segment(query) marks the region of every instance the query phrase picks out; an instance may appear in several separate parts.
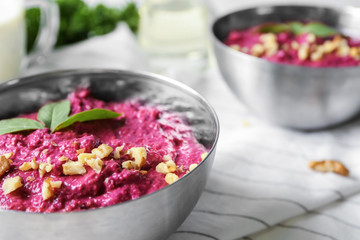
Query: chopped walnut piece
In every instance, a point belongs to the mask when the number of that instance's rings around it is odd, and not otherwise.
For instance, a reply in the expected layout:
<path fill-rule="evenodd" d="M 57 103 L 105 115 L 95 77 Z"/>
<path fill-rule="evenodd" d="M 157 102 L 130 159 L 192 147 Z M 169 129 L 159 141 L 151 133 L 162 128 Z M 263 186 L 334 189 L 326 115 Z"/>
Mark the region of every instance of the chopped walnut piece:
<path fill-rule="evenodd" d="M 58 146 L 58 144 L 52 141 L 51 144 L 54 146 Z"/>
<path fill-rule="evenodd" d="M 35 177 L 31 176 L 28 176 L 26 179 L 26 181 L 30 181 L 31 182 L 35 180 Z"/>
<path fill-rule="evenodd" d="M 172 173 L 176 171 L 177 167 L 174 161 L 172 160 L 168 160 L 170 161 L 164 162 L 159 163 L 156 167 L 156 171 L 160 173 L 166 174 L 168 173 Z"/>
<path fill-rule="evenodd" d="M 120 159 L 120 154 L 124 147 L 124 145 L 123 145 L 119 147 L 116 147 L 114 153 L 114 158 L 116 159 Z"/>
<path fill-rule="evenodd" d="M 349 55 L 350 51 L 350 48 L 348 44 L 346 39 L 342 39 L 339 44 L 337 51 L 337 55 L 341 57 L 345 57 Z"/>
<path fill-rule="evenodd" d="M 205 152 L 201 154 L 201 159 L 203 160 L 207 157 L 208 153 L 206 152 Z"/>
<path fill-rule="evenodd" d="M 198 165 L 199 164 L 191 164 L 189 167 L 189 171 L 191 171 L 195 169 Z"/>
<path fill-rule="evenodd" d="M 11 152 L 9 152 L 2 155 L 4 156 L 8 159 L 12 157 L 13 155 L 13 153 Z"/>
<path fill-rule="evenodd" d="M 92 151 L 91 152 L 96 155 L 96 156 L 100 158 L 104 158 L 110 155 L 113 150 L 113 148 L 105 144 L 102 144 L 96 148 L 92 149 Z"/>
<path fill-rule="evenodd" d="M 166 174 L 170 172 L 166 164 L 167 163 L 162 162 L 160 163 L 156 166 L 156 171 L 160 173 Z"/>
<path fill-rule="evenodd" d="M 323 57 L 324 52 L 323 47 L 321 47 L 319 46 L 316 50 L 315 52 L 311 53 L 311 56 L 310 57 L 312 61 L 318 61 L 322 59 Z"/>
<path fill-rule="evenodd" d="M 306 41 L 309 43 L 315 43 L 316 39 L 316 36 L 314 34 L 310 33 L 306 36 Z"/>
<path fill-rule="evenodd" d="M 179 178 L 176 174 L 172 173 L 167 173 L 165 177 L 165 181 L 169 184 L 171 184 L 177 181 Z"/>
<path fill-rule="evenodd" d="M 298 52 L 298 58 L 301 60 L 305 60 L 309 57 L 310 49 L 309 45 L 307 44 L 304 44 L 300 45 Z"/>
<path fill-rule="evenodd" d="M 265 52 L 265 47 L 261 44 L 255 44 L 251 49 L 251 55 L 258 57 L 262 56 Z"/>
<path fill-rule="evenodd" d="M 62 184 L 62 181 L 50 181 L 50 184 L 52 188 L 60 188 Z"/>
<path fill-rule="evenodd" d="M 172 157 L 169 155 L 164 155 L 163 158 L 164 161 L 168 161 L 172 160 Z"/>
<path fill-rule="evenodd" d="M 82 153 L 78 155 L 78 161 L 82 163 L 83 164 L 85 164 L 87 160 L 94 159 L 97 157 L 95 154 L 91 153 Z"/>
<path fill-rule="evenodd" d="M 235 44 L 231 45 L 230 44 L 230 48 L 235 49 L 233 50 L 240 51 L 241 50 L 239 45 Z"/>
<path fill-rule="evenodd" d="M 104 163 L 101 159 L 97 158 L 95 159 L 90 159 L 86 160 L 86 164 L 92 168 L 97 174 L 100 173 L 104 164 Z"/>
<path fill-rule="evenodd" d="M 54 191 L 50 183 L 50 180 L 51 182 L 52 178 L 46 178 L 44 182 L 43 181 L 42 190 L 42 196 L 43 200 L 46 200 L 50 198 L 54 195 Z"/>
<path fill-rule="evenodd" d="M 10 165 L 12 162 L 11 160 L 7 158 L 3 155 L 1 155 L 0 158 L 0 176 L 1 176 L 10 169 Z"/>
<path fill-rule="evenodd" d="M 300 46 L 298 42 L 296 41 L 292 41 L 291 44 L 291 48 L 295 49 L 293 50 L 298 50 Z"/>
<path fill-rule="evenodd" d="M 273 33 L 264 33 L 266 34 L 262 34 L 260 37 L 260 41 L 261 41 L 265 44 L 271 42 L 276 42 L 277 40 L 277 36 Z"/>
<path fill-rule="evenodd" d="M 70 159 L 64 156 L 61 156 L 58 160 L 61 162 L 66 162 L 70 160 Z"/>
<path fill-rule="evenodd" d="M 340 161 L 330 160 L 325 160 L 321 161 L 310 161 L 308 165 L 311 169 L 322 172 L 333 172 L 343 176 L 347 176 L 349 175 L 349 171 Z"/>
<path fill-rule="evenodd" d="M 19 188 L 23 186 L 22 182 L 22 178 L 19 176 L 15 176 L 17 177 L 8 178 L 4 180 L 2 187 L 4 194 L 7 194 L 14 191 Z"/>
<path fill-rule="evenodd" d="M 275 54 L 279 48 L 279 44 L 277 42 L 277 37 L 275 34 L 271 33 L 265 33 L 267 34 L 262 34 L 260 37 L 260 41 L 264 42 L 263 43 L 263 46 L 267 56 L 271 56 Z M 256 45 L 255 43 L 254 47 Z"/>
<path fill-rule="evenodd" d="M 19 165 L 19 170 L 24 171 L 33 170 L 37 170 L 39 166 L 39 164 L 37 163 L 35 158 L 33 158 L 31 162 L 24 162 L 20 167 Z"/>
<path fill-rule="evenodd" d="M 127 169 L 135 169 L 136 167 L 136 165 L 134 161 L 128 160 L 129 161 L 124 161 L 122 164 L 122 168 Z"/>
<path fill-rule="evenodd" d="M 81 149 L 76 150 L 76 154 L 78 155 L 85 152 L 85 148 L 81 148 Z"/>
<path fill-rule="evenodd" d="M 141 170 L 139 171 L 141 175 L 143 175 L 147 174 L 148 171 L 144 170 Z"/>
<path fill-rule="evenodd" d="M 63 173 L 66 175 L 81 175 L 86 173 L 86 170 L 82 163 L 78 161 L 68 161 L 62 165 L 63 169 Z"/>
<path fill-rule="evenodd" d="M 174 161 L 172 160 L 170 160 L 166 162 L 166 164 L 169 170 L 169 172 L 175 172 L 177 168 L 177 167 Z"/>
<path fill-rule="evenodd" d="M 359 48 L 355 47 L 351 47 L 349 53 L 350 56 L 356 60 L 359 60 L 360 58 L 360 53 Z"/>
<path fill-rule="evenodd" d="M 48 174 L 52 169 L 53 167 L 50 161 L 50 158 L 47 158 L 47 162 L 45 164 L 44 162 L 40 163 L 39 164 L 39 173 L 40 177 L 43 177 L 47 171 Z"/>
<path fill-rule="evenodd" d="M 134 158 L 135 160 L 136 167 L 139 169 L 145 165 L 146 161 L 147 153 L 145 148 L 143 147 L 131 147 L 128 152 L 131 158 Z"/>
<path fill-rule="evenodd" d="M 43 200 L 46 200 L 54 196 L 54 188 L 60 188 L 62 184 L 62 181 L 51 181 L 54 179 L 50 178 L 46 178 L 44 182 L 43 183 L 42 190 L 42 194 Z"/>

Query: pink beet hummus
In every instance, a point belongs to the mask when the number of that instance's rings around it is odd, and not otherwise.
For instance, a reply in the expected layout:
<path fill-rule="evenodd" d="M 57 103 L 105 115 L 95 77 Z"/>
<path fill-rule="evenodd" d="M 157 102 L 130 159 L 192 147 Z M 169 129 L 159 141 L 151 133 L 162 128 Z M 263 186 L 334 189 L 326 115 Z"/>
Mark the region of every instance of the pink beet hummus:
<path fill-rule="evenodd" d="M 196 140 L 190 128 L 179 115 L 164 111 L 157 107 L 144 105 L 134 100 L 130 100 L 122 102 L 105 102 L 91 97 L 88 90 L 80 90 L 70 95 L 71 107 L 71 114 L 95 108 L 102 108 L 112 110 L 123 114 L 119 118 L 115 119 L 93 121 L 82 123 L 77 123 L 59 132 L 51 133 L 49 129 L 39 129 L 29 133 L 6 134 L 0 136 L 0 155 L 10 152 L 14 153 L 10 158 L 13 162 L 9 171 L 1 177 L 0 185 L 2 185 L 5 179 L 17 176 L 22 178 L 23 186 L 8 194 L 0 188 L 0 202 L 1 208 L 33 212 L 64 212 L 98 208 L 107 206 L 138 198 L 143 195 L 151 193 L 168 185 L 163 174 L 157 171 L 155 166 L 164 161 L 164 156 L 168 154 L 177 166 L 175 173 L 179 178 L 187 173 L 191 164 L 197 164 L 201 162 L 201 155 L 208 150 Z M 120 159 L 115 159 L 113 153 L 103 159 L 104 164 L 101 171 L 97 174 L 90 166 L 85 166 L 87 172 L 82 175 L 64 175 L 62 166 L 63 162 L 58 159 L 63 156 L 76 162 L 78 154 L 77 150 L 82 149 L 86 154 L 101 144 L 106 144 L 114 148 L 124 145 L 123 152 L 133 147 L 145 147 L 147 153 L 146 164 L 140 169 L 123 169 L 122 163 L 130 159 L 129 155 L 122 153 Z M 38 170 L 20 171 L 18 167 L 26 161 L 30 162 L 34 157 L 37 162 L 46 162 L 49 157 L 53 168 L 40 178 Z M 45 179 L 50 177 L 55 181 L 62 181 L 61 187 L 54 189 L 54 194 L 50 199 L 44 200 L 42 196 L 42 187 Z M 36 119 L 37 113 L 21 116 Z"/>
<path fill-rule="evenodd" d="M 325 37 L 319 37 L 309 33 L 295 34 L 289 31 L 277 33 L 262 33 L 257 30 L 263 25 L 258 25 L 248 29 L 231 31 L 225 40 L 224 43 L 234 49 L 244 53 L 268 60 L 272 62 L 287 64 L 314 67 L 341 67 L 356 66 L 360 65 L 360 40 L 338 34 Z M 269 34 L 275 37 L 275 44 L 267 44 L 269 39 Z"/>

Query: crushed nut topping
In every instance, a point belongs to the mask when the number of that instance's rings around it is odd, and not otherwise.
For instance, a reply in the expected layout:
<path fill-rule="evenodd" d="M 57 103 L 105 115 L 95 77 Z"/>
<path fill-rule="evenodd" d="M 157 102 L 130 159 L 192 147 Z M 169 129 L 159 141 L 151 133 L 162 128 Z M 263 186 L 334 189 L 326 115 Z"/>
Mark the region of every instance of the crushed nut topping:
<path fill-rule="evenodd" d="M 174 161 L 172 160 L 168 160 L 170 161 L 164 162 L 159 163 L 156 167 L 156 171 L 160 173 L 166 174 L 168 173 L 172 173 L 176 171 L 177 167 Z"/>
<path fill-rule="evenodd" d="M 4 180 L 2 187 L 4 194 L 8 194 L 23 186 L 22 182 L 22 178 L 19 176 L 15 176 L 17 177 L 8 178 Z"/>
<path fill-rule="evenodd" d="M 124 161 L 122 164 L 122 168 L 130 170 L 128 169 L 135 169 L 137 167 L 134 161 L 128 160 L 129 161 Z"/>
<path fill-rule="evenodd" d="M 201 159 L 203 160 L 207 157 L 208 153 L 207 152 L 203 152 L 205 153 L 201 154 Z"/>
<path fill-rule="evenodd" d="M 230 45 L 230 48 L 235 49 L 233 50 L 240 51 L 241 50 L 239 45 L 237 45 L 233 44 L 235 45 Z"/>
<path fill-rule="evenodd" d="M 104 158 L 108 156 L 112 153 L 113 149 L 113 148 L 105 144 L 102 144 L 96 148 L 92 149 L 92 151 L 91 152 L 96 155 L 96 156 L 100 158 Z"/>
<path fill-rule="evenodd" d="M 129 154 L 131 158 L 135 159 L 135 162 L 134 160 L 137 169 L 139 169 L 144 166 L 146 162 L 147 154 L 146 149 L 143 147 L 133 147 L 128 150 L 128 154 Z"/>
<path fill-rule="evenodd" d="M 301 60 L 306 60 L 309 56 L 310 52 L 310 48 L 308 44 L 304 44 L 300 45 L 298 52 L 298 58 Z"/>
<path fill-rule="evenodd" d="M 61 162 L 66 162 L 70 160 L 70 159 L 64 156 L 61 156 L 58 160 Z"/>
<path fill-rule="evenodd" d="M 42 196 L 44 201 L 47 200 L 53 196 L 54 196 L 54 188 L 60 188 L 62 183 L 61 181 L 51 181 L 54 179 L 50 178 L 46 178 L 44 182 L 43 181 L 42 192 Z"/>
<path fill-rule="evenodd" d="M 347 176 L 349 175 L 349 171 L 340 161 L 330 160 L 324 160 L 322 161 L 310 161 L 309 164 L 308 164 L 311 169 L 322 172 L 333 172 L 343 176 Z"/>
<path fill-rule="evenodd" d="M 31 162 L 24 162 L 20 167 L 19 165 L 19 170 L 24 171 L 33 170 L 37 170 L 39 168 L 39 164 L 37 163 L 35 158 L 33 158 Z"/>
<path fill-rule="evenodd" d="M 82 153 L 78 155 L 78 161 L 82 163 L 83 164 L 85 164 L 87 160 L 94 159 L 97 157 L 95 154 L 91 153 Z"/>
<path fill-rule="evenodd" d="M 4 156 L 8 159 L 10 159 L 13 155 L 13 153 L 11 152 L 9 152 L 2 155 Z"/>
<path fill-rule="evenodd" d="M 92 168 L 97 174 L 100 173 L 104 164 L 104 163 L 101 159 L 97 158 L 93 159 L 88 159 L 86 160 L 86 164 Z"/>
<path fill-rule="evenodd" d="M 35 177 L 29 176 L 26 178 L 26 181 L 30 181 L 31 182 L 35 180 Z"/>
<path fill-rule="evenodd" d="M 176 174 L 172 173 L 167 173 L 165 177 L 165 181 L 169 184 L 171 184 L 177 181 L 179 178 Z"/>
<path fill-rule="evenodd" d="M 62 165 L 63 169 L 63 173 L 66 175 L 81 175 L 86 173 L 86 170 L 82 163 L 78 161 L 68 161 Z"/>
<path fill-rule="evenodd" d="M 349 55 L 356 60 L 359 60 L 360 58 L 360 52 L 359 48 L 353 47 L 351 47 L 349 51 Z"/>
<path fill-rule="evenodd" d="M 189 171 L 191 171 L 195 169 L 198 165 L 199 164 L 191 164 L 189 167 Z"/>
<path fill-rule="evenodd" d="M 300 46 L 298 42 L 296 41 L 292 41 L 291 44 L 291 48 L 295 49 L 293 50 L 298 50 Z"/>
<path fill-rule="evenodd" d="M 5 173 L 10 169 L 10 165 L 12 162 L 13 161 L 7 158 L 3 155 L 1 155 L 0 158 L 0 176 L 1 176 Z"/>
<path fill-rule="evenodd" d="M 78 155 L 85 152 L 85 148 L 81 148 L 81 149 L 76 150 L 76 154 Z"/>
<path fill-rule="evenodd" d="M 263 45 L 259 44 L 255 44 L 251 49 L 251 55 L 258 57 L 263 55 L 265 52 L 265 47 Z"/>
<path fill-rule="evenodd" d="M 315 43 L 316 39 L 316 36 L 314 34 L 310 33 L 306 36 L 306 41 L 309 43 Z"/>
<path fill-rule="evenodd" d="M 120 159 L 120 156 L 121 152 L 123 149 L 125 145 L 121 145 L 123 146 L 117 147 L 115 148 L 114 155 L 115 160 L 116 159 Z"/>
<path fill-rule="evenodd" d="M 52 141 L 51 144 L 54 146 L 58 146 L 58 144 Z"/>
<path fill-rule="evenodd" d="M 147 174 L 147 171 L 145 170 L 141 170 L 139 171 L 141 175 L 143 175 Z"/>
<path fill-rule="evenodd" d="M 157 172 L 165 174 L 170 172 L 166 164 L 167 163 L 162 162 L 160 163 L 156 166 L 156 170 Z"/>
<path fill-rule="evenodd" d="M 163 158 L 164 161 L 168 161 L 172 160 L 172 157 L 169 155 L 164 155 Z"/>
<path fill-rule="evenodd" d="M 40 177 L 42 177 L 46 174 L 44 173 L 49 173 L 52 169 L 53 167 L 50 161 L 50 158 L 47 158 L 47 162 L 45 163 L 43 163 L 45 162 L 39 163 L 39 173 Z"/>

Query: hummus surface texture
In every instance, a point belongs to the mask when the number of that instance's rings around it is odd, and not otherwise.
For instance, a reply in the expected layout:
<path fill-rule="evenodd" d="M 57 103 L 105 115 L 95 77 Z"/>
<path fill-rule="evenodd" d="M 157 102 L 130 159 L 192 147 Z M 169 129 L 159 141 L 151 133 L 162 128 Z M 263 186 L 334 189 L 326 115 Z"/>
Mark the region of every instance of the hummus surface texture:
<path fill-rule="evenodd" d="M 73 93 L 69 97 L 71 104 L 71 114 L 95 108 L 102 108 L 111 110 L 122 114 L 119 118 L 78 123 L 57 132 L 52 133 L 49 129 L 40 129 L 30 132 L 0 135 L 0 160 L 9 159 L 10 169 L 1 176 L 0 201 L 1 208 L 33 212 L 65 212 L 99 208 L 138 198 L 143 195 L 151 193 L 166 186 L 186 174 L 199 163 L 204 155 L 208 150 L 196 140 L 191 129 L 179 115 L 169 112 L 163 111 L 158 107 L 141 104 L 135 100 L 129 100 L 122 102 L 105 102 L 91 97 L 89 91 L 84 88 Z M 37 113 L 31 113 L 20 117 L 36 119 Z M 80 157 L 85 155 L 85 161 Z M 138 164 L 138 160 L 143 162 Z M 15 190 L 10 189 L 15 186 Z"/>
<path fill-rule="evenodd" d="M 335 34 L 331 36 L 323 37 L 316 36 L 311 33 L 294 34 L 293 32 L 287 31 L 276 33 L 263 33 L 258 31 L 262 25 L 258 25 L 247 29 L 239 30 L 232 30 L 224 41 L 225 44 L 238 51 L 273 62 L 285 64 L 313 67 L 343 67 L 356 66 L 360 65 L 360 40 L 339 34 Z"/>

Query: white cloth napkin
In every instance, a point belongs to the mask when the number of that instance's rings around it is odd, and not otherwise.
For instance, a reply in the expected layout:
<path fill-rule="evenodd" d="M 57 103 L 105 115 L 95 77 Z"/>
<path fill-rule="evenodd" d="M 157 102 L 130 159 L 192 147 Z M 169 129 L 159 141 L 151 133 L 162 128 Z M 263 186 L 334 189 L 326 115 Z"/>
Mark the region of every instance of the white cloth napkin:
<path fill-rule="evenodd" d="M 270 125 L 253 116 L 232 94 L 215 67 L 211 67 L 195 82 L 187 83 L 205 97 L 214 107 L 220 119 L 221 133 L 214 165 L 205 190 L 195 208 L 179 229 L 168 240 L 189 239 L 193 240 L 210 239 L 273 239 L 340 239 L 347 240 L 358 239 L 359 227 L 354 223 L 359 222 L 359 214 L 355 215 L 360 209 L 360 195 L 344 201 L 344 197 L 359 191 L 360 164 L 358 157 L 360 153 L 360 120 L 356 120 L 346 125 L 320 132 L 299 132 Z M 146 70 L 147 66 L 145 58 L 128 29 L 123 24 L 113 33 L 57 50 L 50 55 L 46 64 L 29 69 L 28 74 L 68 68 L 118 68 L 136 70 Z M 325 174 L 312 171 L 307 166 L 308 162 L 314 159 L 339 159 L 352 171 L 350 177 L 342 177 L 331 173 Z M 313 210 L 333 202 L 332 206 L 318 210 Z M 342 216 L 338 216 L 338 212 L 343 212 Z M 263 230 L 268 231 L 256 233 Z"/>

